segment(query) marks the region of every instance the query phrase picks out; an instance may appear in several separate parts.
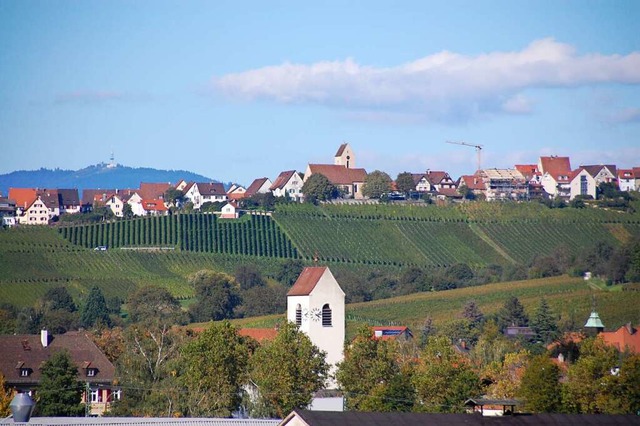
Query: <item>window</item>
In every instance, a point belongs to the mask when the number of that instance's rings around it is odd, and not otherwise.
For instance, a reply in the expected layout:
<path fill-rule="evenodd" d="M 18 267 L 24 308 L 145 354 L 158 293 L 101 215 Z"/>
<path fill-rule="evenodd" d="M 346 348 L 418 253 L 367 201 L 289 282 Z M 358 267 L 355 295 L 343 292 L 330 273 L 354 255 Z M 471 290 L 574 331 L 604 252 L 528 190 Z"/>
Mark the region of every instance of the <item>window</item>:
<path fill-rule="evenodd" d="M 588 186 L 587 177 L 583 175 L 580 178 L 580 194 L 583 195 L 587 195 L 588 193 Z"/>
<path fill-rule="evenodd" d="M 301 325 L 302 321 L 302 310 L 300 304 L 298 304 L 296 308 L 295 317 L 296 325 L 299 326 Z"/>
<path fill-rule="evenodd" d="M 331 327 L 332 325 L 332 312 L 330 307 L 329 304 L 325 304 L 322 309 L 322 323 L 323 327 Z"/>
<path fill-rule="evenodd" d="M 22 368 L 21 367 L 20 372 L 21 377 L 25 377 L 29 376 L 29 369 L 27 368 Z"/>
<path fill-rule="evenodd" d="M 111 394 L 111 399 L 112 401 L 116 401 L 121 399 L 121 390 L 117 389 L 119 390 L 113 390 Z"/>
<path fill-rule="evenodd" d="M 96 372 L 96 369 L 92 368 L 88 368 L 87 371 L 87 377 L 94 377 Z"/>
<path fill-rule="evenodd" d="M 101 402 L 101 394 L 99 389 L 91 389 L 90 392 L 90 399 L 91 403 L 96 403 Z"/>

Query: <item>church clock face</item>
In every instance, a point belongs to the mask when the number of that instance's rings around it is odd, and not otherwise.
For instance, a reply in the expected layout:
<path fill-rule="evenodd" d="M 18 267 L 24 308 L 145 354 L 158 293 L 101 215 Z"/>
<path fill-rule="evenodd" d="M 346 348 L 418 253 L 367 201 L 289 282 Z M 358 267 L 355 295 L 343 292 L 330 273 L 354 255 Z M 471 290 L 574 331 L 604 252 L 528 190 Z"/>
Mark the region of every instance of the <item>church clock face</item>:
<path fill-rule="evenodd" d="M 322 314 L 321 310 L 318 308 L 312 308 L 310 312 L 310 316 L 311 320 L 316 321 L 320 321 Z"/>

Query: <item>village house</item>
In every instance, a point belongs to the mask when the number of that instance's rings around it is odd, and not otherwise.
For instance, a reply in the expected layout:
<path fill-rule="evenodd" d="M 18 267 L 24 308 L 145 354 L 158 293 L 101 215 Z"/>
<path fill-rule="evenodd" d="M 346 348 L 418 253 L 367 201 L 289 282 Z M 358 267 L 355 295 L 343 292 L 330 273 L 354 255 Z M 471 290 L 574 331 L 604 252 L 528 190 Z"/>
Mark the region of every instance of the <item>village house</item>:
<path fill-rule="evenodd" d="M 220 216 L 221 219 L 236 219 L 239 217 L 239 213 L 238 206 L 235 201 L 232 200 L 224 205 L 221 209 Z"/>
<path fill-rule="evenodd" d="M 463 175 L 459 178 L 458 183 L 458 188 L 466 187 L 476 196 L 484 196 L 486 189 L 483 179 L 478 173 L 473 175 Z"/>
<path fill-rule="evenodd" d="M 275 197 L 288 197 L 292 200 L 297 201 L 301 201 L 303 198 L 302 188 L 304 182 L 300 175 L 294 170 L 282 171 L 270 187 L 269 189 Z"/>
<path fill-rule="evenodd" d="M 217 202 L 223 202 L 227 201 L 227 195 L 221 182 L 211 182 L 209 183 L 194 183 L 186 184 L 182 190 L 185 193 L 184 198 L 193 204 L 194 209 L 199 210 L 203 204 L 208 202 L 212 203 Z M 182 187 L 183 180 L 178 187 Z"/>
<path fill-rule="evenodd" d="M 5 227 L 11 227 L 15 226 L 16 222 L 15 213 L 16 209 L 16 205 L 14 201 L 6 197 L 0 197 L 0 226 Z"/>
<path fill-rule="evenodd" d="M 528 186 L 528 199 L 537 199 L 545 197 L 546 193 L 542 184 L 542 174 L 539 170 L 537 164 L 520 164 L 513 167 L 520 172 L 525 178 L 527 182 Z"/>
<path fill-rule="evenodd" d="M 597 182 L 588 170 L 583 167 L 580 167 L 573 171 L 570 177 L 570 198 L 572 201 L 575 197 L 579 196 L 586 198 L 596 199 L 597 192 Z"/>
<path fill-rule="evenodd" d="M 233 184 L 229 189 L 227 192 L 227 198 L 230 200 L 235 200 L 237 201 L 245 198 L 246 196 L 246 192 L 247 190 L 243 186 L 235 184 Z"/>
<path fill-rule="evenodd" d="M 364 199 L 362 191 L 367 174 L 365 169 L 355 168 L 355 156 L 349 144 L 342 144 L 339 148 L 334 157 L 334 164 L 308 164 L 307 168 L 305 172 L 303 182 L 306 182 L 307 179 L 314 174 L 322 174 L 334 185 L 341 191 L 343 198 Z"/>
<path fill-rule="evenodd" d="M 559 197 L 567 199 L 570 197 L 570 182 L 569 178 L 572 170 L 569 157 L 547 156 L 541 156 L 538 165 L 538 169 L 542 175 L 541 179 L 541 183 L 546 193 L 552 197 Z"/>
<path fill-rule="evenodd" d="M 621 191 L 637 191 L 634 169 L 618 169 L 618 181 L 617 179 L 618 186 Z"/>
<path fill-rule="evenodd" d="M 635 327 L 634 328 L 630 322 L 613 331 L 603 331 L 599 333 L 599 338 L 609 345 L 614 347 L 621 352 L 629 351 L 631 353 L 640 354 L 640 324 Z"/>
<path fill-rule="evenodd" d="M 405 341 L 413 339 L 413 335 L 411 331 L 408 327 L 404 326 L 373 326 L 371 328 L 373 337 L 380 340 L 392 340 Z"/>
<path fill-rule="evenodd" d="M 266 177 L 261 177 L 263 178 L 258 178 L 253 181 L 246 190 L 245 198 L 253 197 L 251 196 L 258 194 L 262 194 L 270 192 L 270 188 L 273 184 L 270 179 Z"/>
<path fill-rule="evenodd" d="M 21 392 L 36 393 L 42 374 L 42 365 L 55 353 L 66 350 L 78 369 L 78 380 L 87 383 L 88 393 L 83 394 L 83 402 L 89 403 L 89 411 L 91 415 L 100 415 L 105 412 L 113 401 L 120 398 L 120 390 L 113 384 L 115 372 L 114 366 L 84 332 L 68 332 L 64 334 L 53 336 L 43 329 L 40 335 L 0 335 L 0 371 L 5 378 L 7 386 Z"/>

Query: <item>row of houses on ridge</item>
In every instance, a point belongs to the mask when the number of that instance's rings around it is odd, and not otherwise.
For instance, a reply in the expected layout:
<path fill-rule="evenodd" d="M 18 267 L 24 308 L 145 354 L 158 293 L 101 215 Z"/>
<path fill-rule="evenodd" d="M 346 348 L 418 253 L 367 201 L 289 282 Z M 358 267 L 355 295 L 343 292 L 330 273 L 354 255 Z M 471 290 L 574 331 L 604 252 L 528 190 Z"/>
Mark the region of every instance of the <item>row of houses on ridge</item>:
<path fill-rule="evenodd" d="M 235 184 L 227 189 L 220 182 L 189 182 L 182 180 L 173 186 L 169 183 L 141 183 L 138 189 L 84 189 L 80 200 L 77 189 L 10 188 L 8 197 L 0 199 L 0 216 L 5 226 L 16 224 L 46 224 L 59 215 L 88 211 L 96 206 L 108 206 L 117 217 L 123 217 L 127 204 L 135 216 L 167 215 L 174 201 L 165 199 L 165 195 L 171 187 L 182 192 L 182 201 L 191 203 L 194 210 L 199 210 L 207 203 L 223 203 L 222 217 L 230 218 L 237 217 L 238 201 L 258 195 L 271 193 L 274 197 L 285 197 L 298 202 L 304 201 L 303 185 L 313 174 L 322 174 L 340 190 L 342 198 L 361 200 L 366 198 L 363 193 L 367 175 L 366 169 L 356 167 L 356 156 L 349 143 L 343 143 L 333 157 L 333 164 L 308 164 L 304 172 L 289 170 L 281 172 L 273 181 L 267 177 L 257 178 L 247 187 Z M 463 198 L 463 193 L 470 192 L 487 200 L 523 200 L 558 197 L 565 200 L 572 200 L 577 197 L 596 199 L 598 186 L 602 183 L 613 183 L 622 191 L 640 191 L 640 166 L 629 169 L 619 169 L 614 165 L 582 165 L 572 170 L 570 157 L 552 156 L 541 156 L 537 164 L 517 164 L 511 169 L 485 169 L 476 171 L 473 175 L 464 175 L 455 180 L 445 171 L 428 170 L 423 173 L 411 173 L 413 180 L 413 195 L 421 196 L 427 194 L 439 200 Z"/>

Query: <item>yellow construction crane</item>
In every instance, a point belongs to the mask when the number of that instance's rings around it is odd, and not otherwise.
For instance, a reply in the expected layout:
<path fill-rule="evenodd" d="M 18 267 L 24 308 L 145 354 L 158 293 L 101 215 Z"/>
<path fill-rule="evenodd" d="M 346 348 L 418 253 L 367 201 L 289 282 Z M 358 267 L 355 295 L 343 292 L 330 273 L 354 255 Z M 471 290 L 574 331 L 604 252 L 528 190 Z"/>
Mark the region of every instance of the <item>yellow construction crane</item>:
<path fill-rule="evenodd" d="M 472 147 L 476 149 L 477 157 L 477 170 L 481 170 L 481 153 L 483 146 L 484 145 L 479 145 L 467 143 L 462 141 L 446 141 L 446 143 L 467 146 Z"/>

